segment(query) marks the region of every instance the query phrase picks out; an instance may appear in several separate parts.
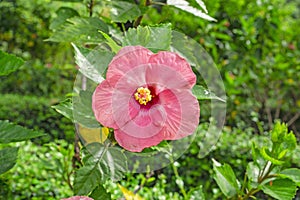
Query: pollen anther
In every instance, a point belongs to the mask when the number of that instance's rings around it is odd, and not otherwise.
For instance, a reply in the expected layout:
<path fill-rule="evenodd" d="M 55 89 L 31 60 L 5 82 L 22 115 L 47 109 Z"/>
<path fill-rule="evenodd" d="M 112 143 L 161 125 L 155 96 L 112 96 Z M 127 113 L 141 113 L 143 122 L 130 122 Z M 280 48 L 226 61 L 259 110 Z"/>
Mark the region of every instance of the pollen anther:
<path fill-rule="evenodd" d="M 138 91 L 134 94 L 135 99 L 142 105 L 146 105 L 148 102 L 152 100 L 152 97 L 151 92 L 148 88 L 140 87 L 136 90 Z"/>

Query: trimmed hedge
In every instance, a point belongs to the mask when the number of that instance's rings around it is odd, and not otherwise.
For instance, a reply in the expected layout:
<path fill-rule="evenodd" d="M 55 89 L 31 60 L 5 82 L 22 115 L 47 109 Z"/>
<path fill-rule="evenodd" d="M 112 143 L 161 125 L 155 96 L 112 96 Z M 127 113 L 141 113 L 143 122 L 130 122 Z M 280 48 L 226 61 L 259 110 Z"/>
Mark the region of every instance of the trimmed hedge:
<path fill-rule="evenodd" d="M 17 94 L 31 96 L 56 97 L 63 98 L 64 95 L 72 91 L 75 78 L 77 72 L 74 65 L 59 66 L 54 66 L 50 63 L 44 64 L 39 60 L 29 61 L 17 71 L 12 74 L 12 75 L 0 77 L 0 93 L 4 94 L 11 93 Z"/>
<path fill-rule="evenodd" d="M 55 139 L 64 139 L 70 142 L 74 139 L 74 126 L 72 122 L 68 119 L 67 119 L 50 107 L 59 101 L 56 99 L 49 99 L 40 97 L 32 96 L 23 96 L 12 94 L 0 94 L 0 120 L 8 120 L 20 125 L 46 133 L 46 136 L 35 139 L 34 141 L 39 143 L 43 143 L 51 141 Z"/>

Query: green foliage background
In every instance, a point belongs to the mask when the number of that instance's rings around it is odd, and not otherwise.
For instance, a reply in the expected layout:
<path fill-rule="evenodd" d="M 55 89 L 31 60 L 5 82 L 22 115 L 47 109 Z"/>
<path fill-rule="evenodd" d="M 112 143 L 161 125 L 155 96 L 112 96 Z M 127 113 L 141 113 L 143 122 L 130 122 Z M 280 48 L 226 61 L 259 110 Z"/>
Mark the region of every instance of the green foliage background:
<path fill-rule="evenodd" d="M 274 0 L 255 1 L 249 0 L 216 0 L 214 1 L 204 1 L 211 17 L 217 18 L 218 22 L 210 22 L 195 17 L 191 14 L 166 6 L 157 5 L 149 7 L 142 21 L 142 25 L 155 25 L 159 23 L 171 23 L 172 28 L 182 32 L 199 42 L 212 57 L 220 71 L 227 91 L 227 122 L 219 142 L 208 156 L 200 158 L 198 153 L 201 148 L 199 138 L 195 140 L 189 150 L 176 162 L 187 189 L 201 185 L 207 199 L 223 198 L 221 192 L 212 178 L 213 170 L 212 157 L 222 163 L 230 163 L 238 177 L 242 177 L 251 156 L 251 142 L 255 141 L 262 145 L 268 143 L 268 131 L 273 125 L 274 119 L 280 119 L 289 124 L 289 129 L 293 130 L 299 141 L 300 135 L 300 89 L 300 41 L 299 37 L 300 27 L 300 2 L 296 1 Z M 45 42 L 46 39 L 53 37 L 53 32 L 57 31 L 64 22 L 57 21 L 53 23 L 60 12 L 65 12 L 67 16 L 89 16 L 84 3 L 75 3 L 45 0 L 28 1 L 24 0 L 5 0 L 0 2 L 0 49 L 20 56 L 26 60 L 31 60 L 13 75 L 0 77 L 0 119 L 8 119 L 21 125 L 47 133 L 46 137 L 38 138 L 26 144 L 24 151 L 14 170 L 0 176 L 1 188 L 0 197 L 11 199 L 39 199 L 60 198 L 72 195 L 71 189 L 68 185 L 69 167 L 66 163 L 62 164 L 62 157 L 71 163 L 71 153 L 74 130 L 73 124 L 50 108 L 62 100 L 67 93 L 72 92 L 74 78 L 77 72 L 71 46 L 64 38 L 62 43 Z M 120 183 L 132 191 L 144 181 L 143 187 L 137 192 L 146 199 L 180 199 L 180 193 L 171 166 L 153 173 L 135 175 L 129 174 Z M 95 17 L 101 16 L 104 22 L 109 23 L 106 5 L 102 3 L 94 8 Z M 300 167 L 300 151 L 299 146 L 289 160 L 290 167 Z M 116 184 L 107 186 L 113 197 L 119 199 L 122 195 Z M 204 104 L 200 119 L 206 119 L 209 114 Z M 23 166 L 30 165 L 26 175 L 22 174 Z M 62 6 L 70 6 L 74 10 L 58 9 Z M 119 29 L 118 35 L 122 29 L 115 24 L 109 25 Z M 65 175 L 61 182 L 54 179 Z M 207 127 L 207 123 L 202 123 L 203 131 Z M 258 198 L 267 198 L 262 194 L 258 194 Z M 115 21 L 125 22 L 116 16 Z M 39 156 L 30 156 L 35 151 Z M 123 27 L 130 26 L 128 21 Z M 196 5 L 195 1 L 191 1 L 192 5 Z M 300 197 L 299 191 L 296 197 Z"/>

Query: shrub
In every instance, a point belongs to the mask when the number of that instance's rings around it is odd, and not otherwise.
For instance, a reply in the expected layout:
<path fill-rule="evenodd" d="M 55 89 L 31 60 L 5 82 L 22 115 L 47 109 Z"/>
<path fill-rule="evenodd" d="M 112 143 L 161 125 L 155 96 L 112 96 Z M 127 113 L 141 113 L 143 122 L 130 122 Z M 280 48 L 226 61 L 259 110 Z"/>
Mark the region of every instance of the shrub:
<path fill-rule="evenodd" d="M 35 139 L 35 142 L 43 143 L 48 142 L 55 139 L 65 139 L 71 142 L 74 137 L 74 127 L 72 122 L 55 111 L 50 107 L 58 100 L 54 99 L 50 99 L 33 96 L 23 96 L 11 94 L 2 94 L 0 100 L 0 119 L 5 120 L 13 121 L 17 124 L 33 129 L 41 131 L 46 133 L 46 136 Z"/>
<path fill-rule="evenodd" d="M 13 169 L 0 176 L 0 199 L 13 199 L 17 200 L 22 199 L 62 199 L 60 198 L 71 196 L 73 192 L 67 183 L 72 181 L 72 166 L 71 161 L 73 153 L 73 145 L 69 144 L 63 140 L 55 140 L 55 142 L 51 142 L 42 146 L 39 146 L 29 141 L 20 143 L 13 144 L 17 146 L 21 145 L 19 155 L 19 159 Z"/>
<path fill-rule="evenodd" d="M 59 98 L 68 93 L 72 91 L 73 85 L 75 78 L 76 71 L 74 66 L 68 66 L 60 67 L 54 66 L 50 63 L 44 65 L 38 60 L 32 62 L 27 62 L 19 71 L 15 72 L 13 76 L 9 76 L 9 78 L 5 76 L 0 78 L 1 83 L 0 88 L 0 93 L 16 93 L 22 95 L 36 96 L 51 97 Z"/>

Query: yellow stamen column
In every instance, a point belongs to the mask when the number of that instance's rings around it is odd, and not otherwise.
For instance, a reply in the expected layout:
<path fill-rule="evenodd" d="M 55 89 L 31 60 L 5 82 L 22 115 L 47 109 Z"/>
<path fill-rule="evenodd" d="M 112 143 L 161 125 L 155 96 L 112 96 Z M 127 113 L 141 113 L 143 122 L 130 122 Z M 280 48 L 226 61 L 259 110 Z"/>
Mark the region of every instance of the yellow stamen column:
<path fill-rule="evenodd" d="M 152 100 L 152 97 L 151 92 L 148 88 L 140 87 L 136 90 L 138 91 L 134 94 L 136 100 L 142 105 L 146 105 L 148 102 Z"/>

